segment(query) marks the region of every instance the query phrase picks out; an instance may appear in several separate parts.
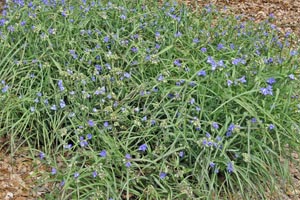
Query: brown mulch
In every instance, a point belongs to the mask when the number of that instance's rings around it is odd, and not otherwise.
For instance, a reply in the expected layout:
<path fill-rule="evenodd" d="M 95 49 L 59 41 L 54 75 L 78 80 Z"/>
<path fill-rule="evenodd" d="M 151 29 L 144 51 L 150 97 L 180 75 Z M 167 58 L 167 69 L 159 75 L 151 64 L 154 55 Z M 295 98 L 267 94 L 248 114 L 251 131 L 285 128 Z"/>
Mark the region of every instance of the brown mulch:
<path fill-rule="evenodd" d="M 253 18 L 255 22 L 260 22 L 266 19 L 271 15 L 275 16 L 274 17 L 274 22 L 282 32 L 292 32 L 296 34 L 296 35 L 300 35 L 300 0 L 209 0 L 179 0 L 193 6 L 202 6 L 211 3 L 218 6 L 216 7 L 222 8 L 226 7 L 228 12 L 237 15 L 242 15 L 248 19 Z"/>
<path fill-rule="evenodd" d="M 5 149 L 1 148 L 4 140 L 0 138 L 0 199 L 8 200 L 11 199 L 20 200 L 37 199 L 42 193 L 35 190 L 42 173 L 48 173 L 46 167 L 37 161 L 30 158 L 29 154 L 26 148 L 21 149 L 11 157 Z M 268 18 L 272 14 L 274 17 L 274 22 L 282 33 L 292 32 L 300 38 L 300 0 L 214 0 L 210 1 L 206 0 L 181 0 L 181 2 L 185 2 L 189 4 L 200 6 L 207 5 L 208 3 L 212 3 L 218 7 L 223 9 L 226 5 L 226 12 L 238 15 L 242 15 L 247 19 L 253 18 L 257 23 Z M 270 199 L 278 199 L 295 200 L 300 199 L 300 167 L 288 161 L 289 170 L 290 168 L 293 186 L 286 186 L 284 183 L 281 187 L 277 188 L 278 194 L 276 195 L 270 196 Z M 5 0 L 0 0 L 0 13 L 1 11 Z M 297 154 L 293 154 L 293 159 L 299 161 L 299 157 Z M 286 162 L 284 158 L 282 162 Z"/>
<path fill-rule="evenodd" d="M 35 160 L 30 156 L 29 151 L 26 147 L 19 148 L 15 154 L 8 153 L 9 151 L 9 147 L 7 139 L 2 137 L 0 140 L 0 199 L 7 200 L 32 200 L 37 199 L 43 195 L 48 190 L 46 185 L 39 186 L 40 180 L 42 180 L 43 174 L 48 173 L 49 169 L 38 160 Z"/>

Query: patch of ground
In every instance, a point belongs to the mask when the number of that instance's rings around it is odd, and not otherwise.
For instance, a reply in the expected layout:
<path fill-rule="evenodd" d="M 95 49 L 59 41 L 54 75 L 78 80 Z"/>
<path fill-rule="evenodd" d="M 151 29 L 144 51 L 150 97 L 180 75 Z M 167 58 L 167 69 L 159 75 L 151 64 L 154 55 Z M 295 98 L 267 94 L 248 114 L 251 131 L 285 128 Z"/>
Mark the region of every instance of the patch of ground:
<path fill-rule="evenodd" d="M 216 5 L 220 8 L 226 6 L 228 13 L 232 13 L 236 15 L 242 15 L 248 19 L 253 18 L 255 22 L 260 22 L 268 18 L 270 15 L 274 15 L 274 24 L 278 26 L 281 31 L 285 33 L 289 31 L 295 33 L 296 35 L 300 35 L 300 1 L 296 0 L 209 0 L 211 1 L 203 0 L 181 0 L 179 1 L 184 2 L 190 5 L 197 6 L 201 6 L 206 5 L 209 3 Z"/>
<path fill-rule="evenodd" d="M 5 200 L 32 200 L 37 199 L 43 195 L 47 190 L 47 186 L 39 186 L 40 181 L 42 178 L 43 173 L 48 173 L 47 168 L 43 165 L 37 160 L 30 158 L 29 150 L 25 147 L 19 148 L 17 152 L 13 155 L 7 153 L 9 146 L 4 144 L 8 141 L 4 138 L 0 138 L 0 199 Z"/>

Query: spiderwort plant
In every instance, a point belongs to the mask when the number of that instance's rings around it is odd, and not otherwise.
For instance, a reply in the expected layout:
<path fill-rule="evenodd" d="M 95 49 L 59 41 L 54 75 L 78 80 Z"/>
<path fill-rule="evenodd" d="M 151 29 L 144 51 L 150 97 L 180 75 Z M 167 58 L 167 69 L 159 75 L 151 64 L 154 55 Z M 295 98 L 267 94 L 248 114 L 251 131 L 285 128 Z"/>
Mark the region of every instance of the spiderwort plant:
<path fill-rule="evenodd" d="M 130 198 L 151 199 L 196 199 L 213 194 L 222 194 L 225 200 L 227 194 L 240 193 L 244 200 L 255 194 L 258 199 L 265 199 L 264 188 L 274 182 L 268 169 L 273 168 L 279 174 L 283 171 L 277 156 L 286 154 L 284 144 L 289 144 L 291 148 L 299 145 L 299 80 L 299 50 L 290 47 L 288 43 L 292 38 L 289 33 L 284 36 L 285 41 L 281 41 L 275 27 L 266 22 L 258 24 L 230 16 L 224 17 L 210 4 L 197 13 L 187 7 L 174 3 L 164 3 L 160 6 L 153 1 L 146 2 L 126 1 L 83 1 L 11 1 L 0 19 L 0 81 L 0 136 L 9 134 L 13 141 L 22 138 L 36 153 L 35 158 L 49 167 L 49 174 L 45 175 L 45 182 L 56 182 L 50 193 L 56 199 L 112 199 Z"/>

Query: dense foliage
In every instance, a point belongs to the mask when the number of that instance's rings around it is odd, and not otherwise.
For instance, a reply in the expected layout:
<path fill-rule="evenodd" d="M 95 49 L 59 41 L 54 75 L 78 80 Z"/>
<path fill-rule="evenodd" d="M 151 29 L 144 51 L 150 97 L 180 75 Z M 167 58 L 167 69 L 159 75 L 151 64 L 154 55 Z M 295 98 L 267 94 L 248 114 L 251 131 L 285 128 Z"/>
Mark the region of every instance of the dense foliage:
<path fill-rule="evenodd" d="M 255 195 L 263 197 L 266 188 L 272 189 L 276 175 L 283 175 L 284 171 L 278 157 L 287 153 L 286 145 L 294 151 L 299 143 L 299 50 L 290 46 L 292 38 L 289 33 L 281 37 L 277 29 L 272 23 L 272 16 L 264 23 L 243 22 L 241 17 L 222 15 L 211 4 L 194 12 L 190 9 L 175 3 L 142 3 L 138 1 L 56 1 L 52 0 L 34 1 L 13 0 L 6 8 L 0 21 L 0 102 L 1 110 L 0 135 L 10 135 L 12 144 L 19 138 L 31 147 L 33 154 L 49 166 L 49 174 L 45 174 L 45 181 L 54 183 L 51 192 L 44 198 L 63 199 L 199 199 L 223 197 L 233 194 L 248 197 Z"/>

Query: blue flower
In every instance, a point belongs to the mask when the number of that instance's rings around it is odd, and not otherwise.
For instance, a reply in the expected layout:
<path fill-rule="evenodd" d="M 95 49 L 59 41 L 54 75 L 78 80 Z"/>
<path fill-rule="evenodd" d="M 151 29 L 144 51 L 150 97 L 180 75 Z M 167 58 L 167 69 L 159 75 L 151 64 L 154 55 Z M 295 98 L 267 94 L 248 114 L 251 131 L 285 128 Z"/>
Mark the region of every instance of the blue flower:
<path fill-rule="evenodd" d="M 182 35 L 182 33 L 178 31 L 179 32 L 177 32 L 173 35 L 176 37 L 181 37 Z"/>
<path fill-rule="evenodd" d="M 231 162 L 228 162 L 227 166 L 227 170 L 229 173 L 233 173 L 234 171 L 234 169 L 233 162 L 229 161 Z"/>
<path fill-rule="evenodd" d="M 198 38 L 194 38 L 193 41 L 193 43 L 197 43 L 195 44 L 199 43 L 199 39 Z"/>
<path fill-rule="evenodd" d="M 272 78 L 269 78 L 266 82 L 270 85 L 274 84 L 276 82 L 275 78 L 271 77 Z"/>
<path fill-rule="evenodd" d="M 130 154 L 126 154 L 125 157 L 125 159 L 130 160 L 132 158 Z"/>
<path fill-rule="evenodd" d="M 219 129 L 219 126 L 217 122 L 212 122 L 212 127 L 215 129 Z"/>
<path fill-rule="evenodd" d="M 204 52 L 202 53 L 207 52 L 207 48 L 203 47 L 202 46 L 201 51 Z"/>
<path fill-rule="evenodd" d="M 295 80 L 295 78 L 294 74 L 291 74 L 287 76 L 292 80 Z"/>
<path fill-rule="evenodd" d="M 125 163 L 125 166 L 128 168 L 132 166 L 130 165 L 132 165 L 130 161 L 129 161 Z"/>
<path fill-rule="evenodd" d="M 132 46 L 131 51 L 135 53 L 138 52 L 138 48 L 137 47 L 133 47 Z"/>
<path fill-rule="evenodd" d="M 180 151 L 178 155 L 179 155 L 180 158 L 183 158 L 185 154 L 184 155 L 184 151 Z"/>
<path fill-rule="evenodd" d="M 158 75 L 160 76 L 156 79 L 159 81 L 163 81 L 164 80 L 164 76 L 162 75 Z"/>
<path fill-rule="evenodd" d="M 179 67 L 181 66 L 181 63 L 179 59 L 177 59 L 172 63 L 175 65 Z"/>
<path fill-rule="evenodd" d="M 269 85 L 265 88 L 260 88 L 260 91 L 264 96 L 269 95 L 273 95 L 273 89 L 271 85 Z"/>
<path fill-rule="evenodd" d="M 218 50 L 222 50 L 224 47 L 224 45 L 220 43 L 219 43 L 217 47 Z"/>
<path fill-rule="evenodd" d="M 215 167 L 215 163 L 214 162 L 210 162 L 209 165 L 212 169 L 213 168 Z"/>
<path fill-rule="evenodd" d="M 60 81 L 59 79 L 58 84 L 60 91 L 63 91 L 65 89 L 63 85 L 63 81 L 61 79 Z"/>
<path fill-rule="evenodd" d="M 45 158 L 45 154 L 42 152 L 40 152 L 39 155 L 40 159 L 44 159 Z"/>
<path fill-rule="evenodd" d="M 91 140 L 92 138 L 92 134 L 88 133 L 90 134 L 87 134 L 86 138 L 88 139 L 86 140 Z"/>
<path fill-rule="evenodd" d="M 109 42 L 109 37 L 107 36 L 105 36 L 103 40 L 105 43 Z"/>
<path fill-rule="evenodd" d="M 216 70 L 217 66 L 217 64 L 215 60 L 210 56 L 207 58 L 207 63 L 211 64 L 212 69 L 213 71 Z"/>
<path fill-rule="evenodd" d="M 138 149 L 140 151 L 141 151 L 145 152 L 147 149 L 147 145 L 146 144 L 142 144 Z"/>
<path fill-rule="evenodd" d="M 95 172 L 92 172 L 92 177 L 95 178 L 96 178 L 98 174 L 97 171 L 93 171 Z"/>
<path fill-rule="evenodd" d="M 67 105 L 65 103 L 64 100 L 61 99 L 60 102 L 60 107 L 63 108 Z"/>
<path fill-rule="evenodd" d="M 231 123 L 228 128 L 226 133 L 226 137 L 230 137 L 232 134 L 235 128 L 235 125 L 232 123 Z"/>
<path fill-rule="evenodd" d="M 35 111 L 35 107 L 30 107 L 30 111 L 33 112 Z"/>
<path fill-rule="evenodd" d="M 123 20 L 125 20 L 127 18 L 126 15 L 123 14 L 119 17 Z"/>
<path fill-rule="evenodd" d="M 206 76 L 206 71 L 205 70 L 201 70 L 197 72 L 197 75 L 200 76 Z"/>
<path fill-rule="evenodd" d="M 229 80 L 227 80 L 227 86 L 231 86 L 233 83 L 233 81 Z"/>
<path fill-rule="evenodd" d="M 245 78 L 245 76 L 243 76 L 240 78 L 236 80 L 242 83 L 246 83 L 247 82 Z"/>
<path fill-rule="evenodd" d="M 77 172 L 74 173 L 74 178 L 77 179 L 78 178 L 80 174 Z"/>
<path fill-rule="evenodd" d="M 168 175 L 164 172 L 161 172 L 159 175 L 160 179 L 166 179 L 164 178 Z"/>
<path fill-rule="evenodd" d="M 274 124 L 270 124 L 268 128 L 270 129 L 268 130 L 272 130 L 275 129 L 275 125 Z"/>
<path fill-rule="evenodd" d="M 88 119 L 88 125 L 91 127 L 95 126 L 95 122 L 94 121 L 90 119 L 89 121 Z"/>
<path fill-rule="evenodd" d="M 108 127 L 109 125 L 109 124 L 106 120 L 103 125 L 105 126 L 103 127 Z"/>
<path fill-rule="evenodd" d="M 107 155 L 107 154 L 106 150 L 102 150 L 99 154 L 100 157 L 106 157 Z"/>
<path fill-rule="evenodd" d="M 51 174 L 54 175 L 58 172 L 57 171 L 56 168 L 52 168 L 51 170 Z"/>

